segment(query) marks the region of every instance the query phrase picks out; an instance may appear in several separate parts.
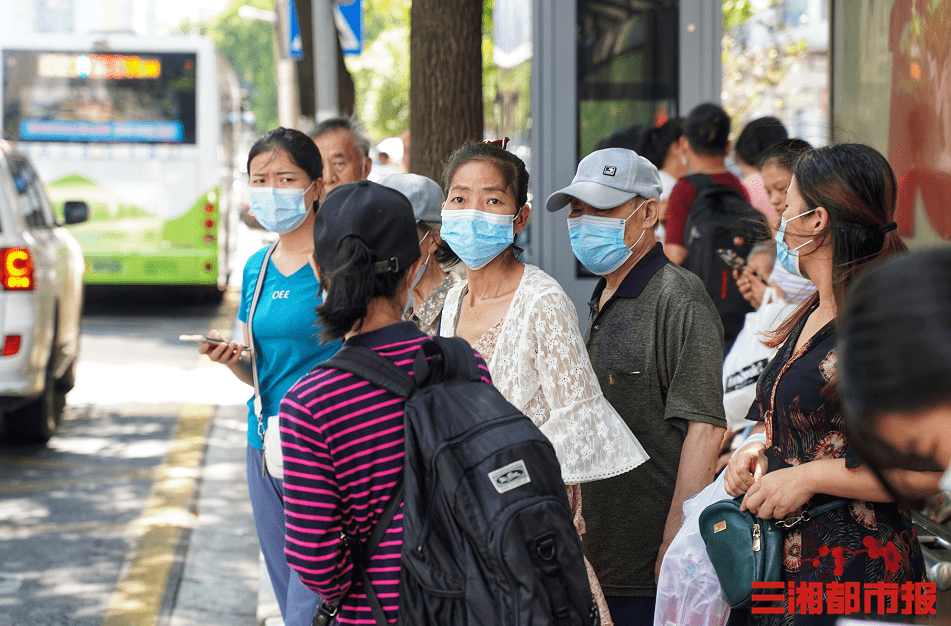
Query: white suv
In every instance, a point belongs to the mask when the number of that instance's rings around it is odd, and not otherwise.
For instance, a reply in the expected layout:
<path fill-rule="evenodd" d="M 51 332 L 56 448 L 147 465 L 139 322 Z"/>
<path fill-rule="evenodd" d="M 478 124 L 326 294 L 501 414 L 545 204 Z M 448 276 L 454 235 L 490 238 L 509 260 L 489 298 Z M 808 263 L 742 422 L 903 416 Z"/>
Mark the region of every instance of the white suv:
<path fill-rule="evenodd" d="M 78 356 L 84 263 L 80 247 L 72 235 L 57 222 L 44 188 L 29 160 L 6 141 L 0 140 L 0 410 L 7 437 L 16 442 L 44 442 L 50 438 L 62 414 L 66 393 L 73 387 Z M 66 224 L 87 220 L 88 208 L 83 202 L 67 202 L 64 208 Z"/>

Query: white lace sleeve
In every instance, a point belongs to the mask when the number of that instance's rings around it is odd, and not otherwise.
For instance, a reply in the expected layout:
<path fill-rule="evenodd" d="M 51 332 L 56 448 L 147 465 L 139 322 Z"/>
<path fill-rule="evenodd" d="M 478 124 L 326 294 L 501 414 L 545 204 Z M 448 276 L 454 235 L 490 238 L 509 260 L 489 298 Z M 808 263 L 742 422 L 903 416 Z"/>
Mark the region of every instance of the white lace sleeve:
<path fill-rule="evenodd" d="M 519 345 L 519 350 L 537 352 L 535 363 L 542 392 L 549 409 L 548 419 L 539 427 L 553 444 L 562 466 L 563 479 L 566 484 L 586 482 L 612 477 L 634 468 L 648 459 L 648 455 L 618 413 L 604 397 L 590 362 L 579 328 L 575 307 L 563 290 L 555 282 L 556 289 L 543 289 L 535 294 L 528 317 L 531 321 L 523 338 L 532 338 L 535 346 Z"/>

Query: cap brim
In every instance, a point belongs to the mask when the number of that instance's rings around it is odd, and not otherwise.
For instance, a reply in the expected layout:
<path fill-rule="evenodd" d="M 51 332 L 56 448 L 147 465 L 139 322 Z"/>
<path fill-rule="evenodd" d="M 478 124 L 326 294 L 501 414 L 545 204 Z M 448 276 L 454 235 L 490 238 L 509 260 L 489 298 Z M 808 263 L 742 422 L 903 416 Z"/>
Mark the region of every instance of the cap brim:
<path fill-rule="evenodd" d="M 579 181 L 551 195 L 546 202 L 547 211 L 556 212 L 569 204 L 572 198 L 576 198 L 597 209 L 603 210 L 615 208 L 634 198 L 637 194 L 616 189 L 592 181 Z"/>

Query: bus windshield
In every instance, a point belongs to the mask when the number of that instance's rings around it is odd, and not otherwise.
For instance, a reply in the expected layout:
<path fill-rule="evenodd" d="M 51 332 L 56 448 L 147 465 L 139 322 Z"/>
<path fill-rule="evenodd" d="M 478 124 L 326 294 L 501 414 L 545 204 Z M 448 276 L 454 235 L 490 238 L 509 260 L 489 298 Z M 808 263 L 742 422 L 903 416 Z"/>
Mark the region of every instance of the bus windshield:
<path fill-rule="evenodd" d="M 8 139 L 24 142 L 86 142 L 196 144 L 196 54 L 159 52 L 114 52 L 104 53 L 25 50 L 4 50 L 2 59 L 3 77 L 3 132 Z"/>

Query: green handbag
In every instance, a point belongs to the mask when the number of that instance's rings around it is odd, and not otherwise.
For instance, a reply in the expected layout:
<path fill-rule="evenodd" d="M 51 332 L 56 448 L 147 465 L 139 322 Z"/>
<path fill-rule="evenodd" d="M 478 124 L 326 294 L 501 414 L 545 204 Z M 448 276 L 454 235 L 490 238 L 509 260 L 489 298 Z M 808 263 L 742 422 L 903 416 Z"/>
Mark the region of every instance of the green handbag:
<path fill-rule="evenodd" d="M 745 608 L 754 605 L 752 595 L 763 590 L 753 590 L 753 582 L 781 582 L 781 563 L 783 556 L 783 536 L 776 520 L 762 520 L 748 511 L 739 511 L 744 494 L 733 499 L 723 500 L 707 506 L 699 516 L 700 534 L 706 546 L 707 553 L 719 579 L 723 595 L 732 609 Z"/>
<path fill-rule="evenodd" d="M 724 598 L 732 609 L 751 607 L 754 603 L 753 594 L 763 589 L 753 590 L 753 582 L 782 582 L 781 565 L 783 557 L 783 532 L 824 513 L 847 504 L 848 500 L 838 498 L 809 510 L 799 515 L 780 520 L 764 520 L 747 511 L 739 511 L 745 494 L 708 505 L 699 516 L 700 534 L 706 546 L 706 550 L 719 580 Z"/>

